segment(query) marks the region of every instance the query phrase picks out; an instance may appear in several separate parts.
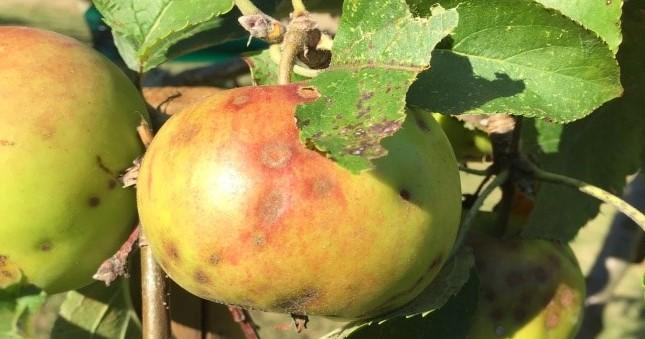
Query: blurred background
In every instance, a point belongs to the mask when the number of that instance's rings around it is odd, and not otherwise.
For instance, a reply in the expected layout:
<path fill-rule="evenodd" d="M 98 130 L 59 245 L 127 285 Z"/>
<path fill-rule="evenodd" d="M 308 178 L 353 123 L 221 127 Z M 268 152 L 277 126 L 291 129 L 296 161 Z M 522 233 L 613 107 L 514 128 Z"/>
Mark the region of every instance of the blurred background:
<path fill-rule="evenodd" d="M 118 63 L 118 54 L 112 45 L 107 27 L 102 24 L 100 16 L 87 0 L 0 0 L 0 25 L 24 25 L 44 28 L 74 37 L 98 49 Z M 255 43 L 247 47 L 247 40 L 234 41 L 185 56 L 168 63 L 146 75 L 144 85 L 151 86 L 205 85 L 227 88 L 252 84 L 252 80 L 245 62 L 239 56 L 239 52 L 266 47 L 261 44 Z M 603 328 L 597 338 L 606 339 L 636 339 L 645 338 L 645 312 L 643 296 L 642 277 L 645 267 L 642 262 L 626 266 L 623 278 L 618 281 L 603 310 L 598 315 L 603 320 L 592 319 L 591 325 L 603 324 Z M 204 302 L 181 291 L 177 286 L 173 286 L 173 329 L 178 338 L 241 338 L 241 333 L 225 307 Z M 580 232 L 575 241 L 571 244 L 585 273 L 590 272 L 608 234 L 616 211 L 607 206 L 602 206 L 599 215 L 588 223 Z M 295 333 L 289 316 L 259 312 L 252 312 L 253 319 L 260 327 L 261 338 L 317 338 L 337 327 L 340 323 L 324 319 L 312 318 L 307 331 L 299 336 Z M 48 338 L 64 295 L 51 296 L 31 323 L 30 338 Z M 472 192 L 482 178 L 463 174 L 464 192 Z M 499 196 L 492 195 L 483 208 L 490 209 Z M 200 335 L 200 329 L 207 328 L 209 333 Z M 136 291 L 136 281 L 132 285 Z"/>

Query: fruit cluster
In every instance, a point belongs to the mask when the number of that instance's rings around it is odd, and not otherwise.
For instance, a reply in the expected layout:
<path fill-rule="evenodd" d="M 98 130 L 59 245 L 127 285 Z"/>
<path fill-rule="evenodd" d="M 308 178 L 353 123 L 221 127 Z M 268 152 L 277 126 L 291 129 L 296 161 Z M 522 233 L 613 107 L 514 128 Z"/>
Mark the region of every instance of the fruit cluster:
<path fill-rule="evenodd" d="M 432 282 L 450 254 L 460 225 L 461 195 L 457 161 L 490 155 L 490 142 L 483 133 L 466 130 L 458 121 L 420 111 L 410 109 L 400 131 L 381 142 L 389 154 L 374 161 L 374 168 L 354 175 L 320 152 L 301 143 L 294 116 L 296 107 L 318 99 L 317 93 L 299 85 L 245 87 L 219 92 L 173 116 L 159 131 L 145 155 L 139 173 L 137 190 L 121 187 L 120 176 L 144 150 L 135 129 L 147 117 L 146 106 L 135 86 L 117 67 L 87 46 L 58 34 L 30 28 L 2 27 L 0 31 L 0 202 L 0 289 L 17 284 L 31 284 L 52 293 L 76 289 L 88 284 L 100 263 L 114 253 L 127 237 L 138 218 L 158 262 L 173 280 L 195 295 L 210 300 L 262 310 L 305 315 L 321 315 L 347 319 L 368 318 L 393 310 L 411 301 Z M 474 326 L 473 339 L 499 336 L 569 338 L 577 327 L 584 288 L 575 258 L 566 246 L 535 240 L 499 240 L 483 236 L 472 239 L 481 283 L 481 299 Z"/>

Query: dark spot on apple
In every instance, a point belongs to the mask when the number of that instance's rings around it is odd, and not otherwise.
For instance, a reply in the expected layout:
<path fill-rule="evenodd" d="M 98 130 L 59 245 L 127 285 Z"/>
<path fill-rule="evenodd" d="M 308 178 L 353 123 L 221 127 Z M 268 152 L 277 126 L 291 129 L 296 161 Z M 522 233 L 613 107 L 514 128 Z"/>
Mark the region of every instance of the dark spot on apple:
<path fill-rule="evenodd" d="M 320 293 L 317 289 L 309 288 L 304 289 L 284 298 L 278 299 L 274 304 L 274 308 L 284 313 L 305 313 L 305 310 L 308 305 L 316 301 L 320 297 Z"/>
<path fill-rule="evenodd" d="M 553 267 L 557 269 L 559 269 L 561 264 L 560 260 L 557 256 L 553 254 L 549 254 L 547 257 L 547 260 L 551 267 Z"/>
<path fill-rule="evenodd" d="M 8 259 L 7 256 L 1 255 L 0 256 L 0 267 L 2 267 L 6 265 Z"/>
<path fill-rule="evenodd" d="M 1 270 L 0 272 L 0 276 L 1 274 L 3 278 L 5 278 L 9 279 L 13 278 L 13 274 L 9 271 L 5 270 Z"/>
<path fill-rule="evenodd" d="M 332 182 L 328 179 L 324 177 L 321 177 L 314 180 L 313 179 L 312 188 L 312 192 L 315 197 L 323 197 L 327 195 L 331 190 L 333 186 Z"/>
<path fill-rule="evenodd" d="M 87 204 L 91 207 L 95 207 L 101 204 L 101 200 L 100 198 L 96 196 L 92 196 L 87 199 Z"/>
<path fill-rule="evenodd" d="M 262 164 L 270 168 L 278 169 L 286 166 L 292 157 L 293 153 L 289 145 L 282 143 L 277 142 L 266 145 L 262 147 L 260 157 Z"/>
<path fill-rule="evenodd" d="M 497 299 L 497 294 L 493 289 L 489 288 L 484 288 L 482 292 L 484 299 L 490 302 L 492 302 Z"/>
<path fill-rule="evenodd" d="M 497 308 L 495 309 L 493 309 L 489 314 L 490 318 L 495 322 L 498 322 L 502 320 L 504 315 L 503 311 L 501 309 Z"/>
<path fill-rule="evenodd" d="M 515 287 L 524 283 L 524 276 L 520 271 L 514 270 L 510 272 L 505 276 L 505 281 L 508 286 L 511 287 Z"/>
<path fill-rule="evenodd" d="M 112 179 L 108 180 L 108 189 L 110 190 L 114 190 L 112 189 L 116 188 L 117 183 L 116 180 Z"/>
<path fill-rule="evenodd" d="M 569 288 L 565 286 L 562 286 L 559 292 L 559 300 L 561 305 L 566 308 L 570 307 L 574 304 L 575 298 L 574 292 Z"/>
<path fill-rule="evenodd" d="M 88 198 L 87 202 L 90 207 L 98 207 L 96 206 L 100 205 L 100 198 L 96 197 L 97 196 L 93 196 L 89 198 Z"/>
<path fill-rule="evenodd" d="M 263 235 L 259 235 L 259 234 L 254 236 L 254 242 L 255 246 L 260 247 L 262 247 L 266 242 L 266 241 Z"/>
<path fill-rule="evenodd" d="M 405 201 L 410 201 L 411 197 L 411 196 L 410 192 L 406 189 L 401 189 L 399 193 L 402 199 L 407 200 Z"/>
<path fill-rule="evenodd" d="M 180 260 L 180 256 L 176 246 L 175 244 L 169 241 L 165 241 L 167 242 L 164 242 L 164 247 L 165 251 L 170 258 L 175 261 L 176 261 Z"/>
<path fill-rule="evenodd" d="M 420 117 L 417 117 L 415 121 L 420 130 L 427 132 L 430 132 L 430 129 L 426 122 Z"/>
<path fill-rule="evenodd" d="M 549 279 L 549 274 L 547 270 L 540 266 L 536 266 L 532 271 L 534 279 L 539 283 L 546 283 Z"/>
<path fill-rule="evenodd" d="M 199 284 L 206 284 L 210 283 L 210 279 L 206 273 L 200 270 L 198 270 L 194 272 L 194 280 Z"/>
<path fill-rule="evenodd" d="M 273 191 L 266 196 L 260 199 L 258 206 L 258 214 L 260 218 L 264 224 L 270 224 L 275 222 L 283 214 L 286 209 L 286 205 L 287 199 L 284 193 L 277 191 Z"/>
<path fill-rule="evenodd" d="M 3 139 L 0 139 L 0 146 L 14 146 L 15 144 L 15 142 Z"/>
<path fill-rule="evenodd" d="M 552 307 L 548 307 L 546 314 L 545 320 L 545 324 L 547 329 L 552 329 L 558 326 L 560 318 L 559 309 Z M 553 305 L 548 305 L 551 306 Z"/>
<path fill-rule="evenodd" d="M 220 263 L 221 259 L 219 255 L 217 254 L 211 254 L 208 259 L 208 263 L 211 265 L 216 265 Z"/>
<path fill-rule="evenodd" d="M 38 247 L 41 251 L 46 252 L 50 252 L 53 246 L 51 240 L 43 240 Z"/>

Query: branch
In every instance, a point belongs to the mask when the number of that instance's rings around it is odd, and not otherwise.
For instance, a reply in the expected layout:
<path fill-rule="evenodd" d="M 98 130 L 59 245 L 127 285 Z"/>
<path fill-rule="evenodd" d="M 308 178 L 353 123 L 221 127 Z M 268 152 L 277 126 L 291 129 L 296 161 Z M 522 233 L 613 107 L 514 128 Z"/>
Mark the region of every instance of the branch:
<path fill-rule="evenodd" d="M 549 172 L 541 169 L 531 162 L 527 162 L 530 169 L 535 178 L 542 181 L 570 186 L 575 188 L 584 193 L 611 205 L 628 217 L 644 230 L 645 230 L 645 215 L 637 209 L 622 199 L 614 195 L 607 191 L 583 181 L 562 175 Z"/>
<path fill-rule="evenodd" d="M 610 301 L 615 289 L 624 277 L 631 263 L 636 263 L 642 260 L 640 249 L 643 243 L 645 233 L 622 214 L 617 214 L 614 218 L 601 250 L 596 259 L 586 280 L 587 292 L 588 296 L 586 302 L 583 321 L 577 338 L 581 339 L 588 338 L 595 338 L 603 329 L 603 316 L 606 304 Z M 640 209 L 645 209 L 645 178 L 641 172 L 628 186 L 624 195 L 624 199 Z"/>
<path fill-rule="evenodd" d="M 312 38 L 310 33 L 314 30 L 316 25 L 306 13 L 295 17 L 290 23 L 284 36 L 283 48 L 280 59 L 278 74 L 278 84 L 283 85 L 291 82 L 291 75 L 297 56 L 309 45 Z"/>
<path fill-rule="evenodd" d="M 141 269 L 142 321 L 143 339 L 150 339 L 169 338 L 169 327 L 168 310 L 166 298 L 167 294 L 167 289 L 164 272 L 156 262 L 152 254 L 143 232 L 140 231 L 139 238 Z M 154 133 L 146 121 L 143 118 L 141 124 L 137 127 L 137 131 L 141 140 L 147 149 L 153 138 Z"/>
<path fill-rule="evenodd" d="M 241 307 L 232 305 L 228 305 L 229 312 L 230 312 L 234 321 L 239 324 L 244 334 L 247 339 L 260 339 L 259 335 L 257 332 L 256 327 L 251 318 L 249 313 Z"/>
<path fill-rule="evenodd" d="M 477 197 L 472 206 L 467 212 L 463 218 L 453 249 L 453 254 L 461 247 L 472 225 L 479 210 L 488 196 L 498 187 L 505 183 L 509 176 L 509 172 L 505 169 L 493 179 L 481 192 Z"/>
<path fill-rule="evenodd" d="M 282 23 L 274 18 L 264 13 L 249 0 L 235 0 L 235 5 L 243 15 L 238 20 L 241 26 L 250 33 L 251 37 L 252 37 L 264 40 L 272 44 L 281 42 L 285 33 L 286 29 Z"/>
<path fill-rule="evenodd" d="M 113 256 L 104 261 L 93 276 L 93 279 L 104 282 L 108 286 L 120 276 L 127 276 L 127 260 L 129 255 L 132 251 L 133 246 L 137 241 L 139 237 L 140 227 L 137 225 L 126 241 Z"/>
<path fill-rule="evenodd" d="M 490 167 L 483 170 L 480 170 L 467 167 L 463 165 L 459 164 L 459 170 L 468 174 L 476 175 L 481 176 L 486 176 L 492 173 Z"/>
<path fill-rule="evenodd" d="M 143 338 L 148 339 L 169 338 L 169 329 L 168 310 L 166 298 L 166 288 L 165 274 L 156 262 L 153 257 L 149 246 L 142 232 L 139 239 L 139 243 L 141 255 L 142 319 Z"/>

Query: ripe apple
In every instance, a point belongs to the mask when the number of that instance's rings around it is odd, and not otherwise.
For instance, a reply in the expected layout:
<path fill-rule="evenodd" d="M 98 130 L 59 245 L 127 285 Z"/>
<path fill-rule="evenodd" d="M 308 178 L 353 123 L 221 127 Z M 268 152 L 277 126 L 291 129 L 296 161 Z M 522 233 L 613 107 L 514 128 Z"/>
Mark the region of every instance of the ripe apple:
<path fill-rule="evenodd" d="M 136 89 L 118 68 L 92 49 L 75 40 L 55 33 L 32 28 L 0 26 L 0 149 L 0 252 L 0 289 L 18 282 L 33 284 L 51 293 L 79 288 L 91 282 L 91 277 L 101 262 L 116 251 L 136 222 L 135 190 L 122 188 L 117 178 L 143 150 L 135 129 L 147 109 Z"/>
<path fill-rule="evenodd" d="M 460 185 L 456 161 L 447 139 L 430 114 L 410 113 L 400 131 L 381 142 L 389 154 L 374 161 L 375 168 L 359 174 L 352 174 L 319 152 L 309 149 L 300 141 L 294 113 L 296 106 L 317 99 L 317 92 L 299 85 L 240 88 L 221 92 L 172 117 L 160 130 L 145 155 L 138 180 L 137 198 L 142 225 L 154 255 L 169 276 L 185 289 L 205 299 L 267 311 L 346 318 L 369 317 L 403 305 L 419 294 L 433 279 L 447 258 L 456 236 L 461 210 Z"/>

